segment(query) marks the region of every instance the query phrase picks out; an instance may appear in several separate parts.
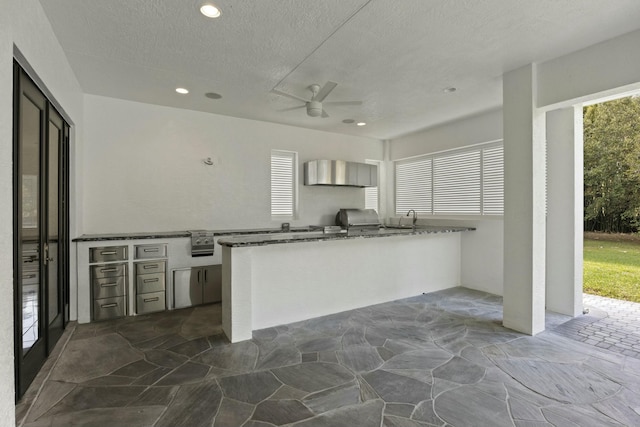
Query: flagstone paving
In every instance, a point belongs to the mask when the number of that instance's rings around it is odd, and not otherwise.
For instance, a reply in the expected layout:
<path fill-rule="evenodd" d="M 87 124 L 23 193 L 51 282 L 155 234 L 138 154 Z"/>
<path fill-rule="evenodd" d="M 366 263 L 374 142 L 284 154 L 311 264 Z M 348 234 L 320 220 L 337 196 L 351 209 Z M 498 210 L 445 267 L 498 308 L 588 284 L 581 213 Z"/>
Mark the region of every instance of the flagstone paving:
<path fill-rule="evenodd" d="M 76 326 L 47 378 L 41 379 L 42 389 L 29 407 L 21 406 L 19 424 L 27 427 L 56 426 L 98 426 L 317 427 L 537 426 L 640 426 L 640 361 L 635 354 L 611 351 L 586 340 L 580 341 L 578 331 L 609 318 L 596 309 L 589 315 L 570 320 L 550 313 L 547 332 L 531 337 L 501 327 L 502 298 L 460 287 L 434 293 L 258 331 L 250 341 L 230 345 L 220 332 L 220 304 L 114 321 Z"/>

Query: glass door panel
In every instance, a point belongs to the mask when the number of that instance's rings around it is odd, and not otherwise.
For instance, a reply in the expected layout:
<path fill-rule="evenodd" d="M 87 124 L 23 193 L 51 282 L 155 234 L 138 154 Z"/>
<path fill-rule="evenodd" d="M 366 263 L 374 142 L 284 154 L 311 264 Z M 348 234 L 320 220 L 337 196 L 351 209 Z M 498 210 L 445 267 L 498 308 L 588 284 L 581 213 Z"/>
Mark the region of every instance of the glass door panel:
<path fill-rule="evenodd" d="M 57 339 L 62 333 L 63 324 L 62 317 L 62 299 L 60 283 L 62 265 L 60 261 L 60 238 L 59 234 L 60 224 L 60 205 L 59 201 L 60 187 L 60 147 L 63 140 L 63 119 L 50 107 L 49 112 L 47 161 L 48 166 L 47 175 L 48 198 L 47 213 L 47 238 L 45 243 L 45 262 L 47 273 L 47 297 L 48 343 L 48 352 L 52 351 Z"/>
<path fill-rule="evenodd" d="M 40 223 L 39 219 L 40 211 L 40 163 L 41 159 L 40 140 L 42 129 L 41 123 L 44 112 L 41 105 L 37 105 L 26 94 L 22 94 L 20 109 L 21 119 L 20 124 L 21 148 L 19 156 L 21 199 L 21 245 L 22 266 L 20 274 L 21 281 L 22 323 L 22 347 L 23 353 L 27 353 L 41 337 L 40 328 L 41 324 L 40 313 L 41 301 L 40 282 Z"/>

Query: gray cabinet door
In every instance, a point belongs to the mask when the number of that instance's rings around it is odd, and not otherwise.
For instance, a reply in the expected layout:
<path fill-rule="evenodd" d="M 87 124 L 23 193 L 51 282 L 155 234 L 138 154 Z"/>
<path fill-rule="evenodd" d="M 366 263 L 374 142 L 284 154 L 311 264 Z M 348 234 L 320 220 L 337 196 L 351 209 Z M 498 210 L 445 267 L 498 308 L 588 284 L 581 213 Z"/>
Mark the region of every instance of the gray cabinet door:
<path fill-rule="evenodd" d="M 203 303 L 221 302 L 221 265 L 211 265 L 209 266 L 202 267 L 203 271 Z"/>

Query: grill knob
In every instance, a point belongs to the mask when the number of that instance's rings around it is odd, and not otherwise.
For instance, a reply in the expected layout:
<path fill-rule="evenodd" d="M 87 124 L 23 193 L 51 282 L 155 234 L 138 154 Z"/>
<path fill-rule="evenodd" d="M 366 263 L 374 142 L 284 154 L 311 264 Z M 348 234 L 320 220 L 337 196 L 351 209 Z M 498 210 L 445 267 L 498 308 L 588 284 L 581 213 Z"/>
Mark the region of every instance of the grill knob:
<path fill-rule="evenodd" d="M 195 244 L 197 244 L 195 245 L 200 244 L 200 239 L 196 239 Z"/>
<path fill-rule="evenodd" d="M 209 243 L 208 239 L 205 239 L 204 242 L 204 244 L 208 244 Z"/>

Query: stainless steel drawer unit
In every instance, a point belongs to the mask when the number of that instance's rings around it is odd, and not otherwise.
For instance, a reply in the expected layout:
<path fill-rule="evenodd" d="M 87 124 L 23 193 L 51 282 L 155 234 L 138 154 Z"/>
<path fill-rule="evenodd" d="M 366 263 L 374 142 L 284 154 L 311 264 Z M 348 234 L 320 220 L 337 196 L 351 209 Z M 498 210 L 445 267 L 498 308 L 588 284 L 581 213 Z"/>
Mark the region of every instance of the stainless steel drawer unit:
<path fill-rule="evenodd" d="M 165 294 L 166 282 L 166 260 L 156 260 L 154 261 L 134 262 L 135 270 L 136 296 L 136 313 L 143 314 L 166 310 L 166 298 Z M 165 245 L 155 245 L 156 247 Z M 138 248 L 136 245 L 136 254 Z"/>
<path fill-rule="evenodd" d="M 97 278 L 92 280 L 92 288 L 94 300 L 125 295 L 125 287 L 126 279 L 125 275 L 120 277 Z"/>
<path fill-rule="evenodd" d="M 136 278 L 136 286 L 137 294 L 141 294 L 160 291 L 165 291 L 165 273 L 153 273 L 151 274 L 138 275 Z"/>
<path fill-rule="evenodd" d="M 122 317 L 126 315 L 125 296 L 119 296 L 115 297 L 93 300 L 93 320 L 98 321 L 112 319 Z"/>
<path fill-rule="evenodd" d="M 145 259 L 166 258 L 167 254 L 167 244 L 164 243 L 160 244 L 155 244 L 135 245 L 134 250 L 135 254 L 134 259 Z"/>
<path fill-rule="evenodd" d="M 127 263 L 118 263 L 116 264 L 108 264 L 94 265 L 90 267 L 91 279 L 105 278 L 112 277 L 126 276 L 127 272 Z"/>
<path fill-rule="evenodd" d="M 125 262 L 118 263 L 96 264 L 90 266 L 90 272 L 92 303 L 92 320 L 97 321 L 113 319 L 125 316 L 127 313 L 127 304 L 128 264 Z M 100 252 L 95 250 L 106 249 L 104 248 L 92 248 L 89 250 L 98 253 Z M 114 251 L 120 254 L 126 254 L 126 247 L 122 247 L 125 251 Z M 108 254 L 105 256 L 114 256 Z"/>
<path fill-rule="evenodd" d="M 138 314 L 143 314 L 161 311 L 165 310 L 166 303 L 165 302 L 165 294 L 164 290 L 159 292 L 154 292 L 142 294 L 137 295 L 137 305 L 136 310 Z"/>
<path fill-rule="evenodd" d="M 141 262 L 136 262 L 135 267 L 136 275 L 150 274 L 155 273 L 164 273 L 166 268 L 166 262 L 162 260 L 161 261 Z"/>
<path fill-rule="evenodd" d="M 111 246 L 107 247 L 95 247 L 89 249 L 90 257 L 89 263 L 120 261 L 124 261 L 128 259 L 127 246 Z"/>

